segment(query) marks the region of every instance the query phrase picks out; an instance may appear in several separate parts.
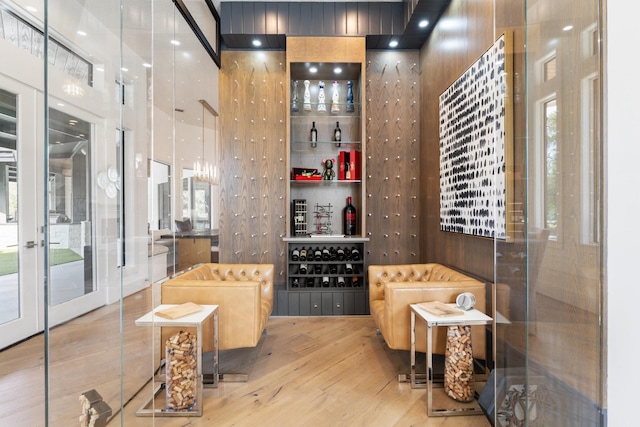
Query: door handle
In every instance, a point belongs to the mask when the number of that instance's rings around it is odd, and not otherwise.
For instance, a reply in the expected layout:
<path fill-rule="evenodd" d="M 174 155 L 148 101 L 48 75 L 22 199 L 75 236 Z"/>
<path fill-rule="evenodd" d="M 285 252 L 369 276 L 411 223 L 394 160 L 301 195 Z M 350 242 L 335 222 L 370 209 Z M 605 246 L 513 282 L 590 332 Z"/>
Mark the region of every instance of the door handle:
<path fill-rule="evenodd" d="M 27 241 L 24 247 L 27 248 L 32 248 L 36 247 L 36 245 L 35 241 Z"/>

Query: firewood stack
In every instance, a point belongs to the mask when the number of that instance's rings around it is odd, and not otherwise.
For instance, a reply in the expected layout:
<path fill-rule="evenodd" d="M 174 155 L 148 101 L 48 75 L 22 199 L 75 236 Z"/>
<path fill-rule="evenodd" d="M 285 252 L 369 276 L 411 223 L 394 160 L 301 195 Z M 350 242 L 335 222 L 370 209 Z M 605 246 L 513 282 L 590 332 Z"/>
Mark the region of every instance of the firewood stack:
<path fill-rule="evenodd" d="M 181 411 L 193 409 L 196 403 L 197 367 L 197 353 L 196 336 L 192 333 L 182 331 L 166 340 L 166 364 L 167 368 L 166 399 L 166 407 L 168 411 Z"/>
<path fill-rule="evenodd" d="M 470 326 L 449 326 L 447 336 L 445 358 L 445 365 L 444 386 L 446 394 L 454 400 L 462 402 L 469 402 L 473 400 L 474 394 L 473 359 L 471 340 L 471 330 Z"/>

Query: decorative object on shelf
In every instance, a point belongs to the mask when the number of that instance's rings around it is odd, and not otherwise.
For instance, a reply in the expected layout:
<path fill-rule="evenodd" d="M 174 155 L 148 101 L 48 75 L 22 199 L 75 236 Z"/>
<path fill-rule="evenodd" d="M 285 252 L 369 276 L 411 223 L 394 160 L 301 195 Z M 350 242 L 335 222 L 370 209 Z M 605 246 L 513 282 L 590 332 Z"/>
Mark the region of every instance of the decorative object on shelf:
<path fill-rule="evenodd" d="M 333 168 L 335 160 L 336 159 L 323 159 L 322 164 L 323 162 L 324 170 L 322 175 L 323 179 L 324 180 L 333 180 L 335 176 L 335 172 Z"/>
<path fill-rule="evenodd" d="M 339 83 L 338 81 L 334 81 L 332 85 L 333 89 L 332 90 L 332 98 L 331 113 L 335 114 L 340 112 L 339 101 Z"/>
<path fill-rule="evenodd" d="M 314 212 L 315 220 L 315 233 L 321 235 L 332 235 L 333 231 L 332 227 L 333 207 L 330 203 L 326 205 L 321 205 L 316 203 Z"/>
<path fill-rule="evenodd" d="M 350 195 L 347 199 L 347 204 L 343 211 L 343 233 L 347 236 L 352 236 L 356 235 L 357 225 L 357 219 L 356 210 L 352 203 L 352 198 Z"/>
<path fill-rule="evenodd" d="M 511 34 L 505 33 L 475 62 L 441 94 L 439 99 L 440 139 L 440 230 L 477 236 L 507 240 L 513 238 L 513 176 L 512 153 L 513 138 L 512 85 L 511 81 L 513 65 Z M 480 111 L 474 110 L 473 105 L 481 106 Z"/>
<path fill-rule="evenodd" d="M 341 131 L 338 120 L 336 123 L 336 126 L 334 130 L 334 141 L 336 142 L 336 146 L 339 147 L 341 146 L 341 142 L 340 144 L 341 138 Z"/>
<path fill-rule="evenodd" d="M 474 393 L 475 389 L 474 384 L 472 345 L 471 344 L 471 327 L 468 325 L 460 325 L 458 326 L 449 326 L 447 334 L 445 360 L 444 390 L 447 395 L 453 399 L 460 402 L 471 402 L 474 398 Z"/>
<path fill-rule="evenodd" d="M 312 111 L 311 110 L 311 104 L 310 97 L 311 99 L 310 90 L 310 81 L 308 80 L 304 80 L 303 84 L 304 84 L 303 105 L 303 111 L 308 112 Z"/>
<path fill-rule="evenodd" d="M 298 112 L 299 110 L 298 97 L 298 80 L 293 80 L 292 98 L 291 107 L 291 111 L 294 112 Z"/>
<path fill-rule="evenodd" d="M 326 112 L 325 96 L 324 87 L 325 84 L 324 81 L 320 81 L 319 84 L 318 103 L 317 107 L 317 111 L 322 112 Z"/>
<path fill-rule="evenodd" d="M 353 82 L 348 80 L 347 85 L 347 93 L 346 100 L 347 98 L 346 111 L 347 113 L 351 113 L 355 111 L 353 90 Z"/>
<path fill-rule="evenodd" d="M 317 129 L 315 125 L 315 122 L 316 121 L 312 122 L 312 127 L 310 131 L 311 148 L 312 146 L 313 148 L 317 147 Z"/>
<path fill-rule="evenodd" d="M 293 233 L 296 236 L 303 236 L 307 234 L 307 222 L 306 218 L 307 210 L 307 204 L 306 199 L 295 199 L 292 201 L 293 207 L 292 217 Z M 306 251 L 304 255 L 306 257 Z"/>

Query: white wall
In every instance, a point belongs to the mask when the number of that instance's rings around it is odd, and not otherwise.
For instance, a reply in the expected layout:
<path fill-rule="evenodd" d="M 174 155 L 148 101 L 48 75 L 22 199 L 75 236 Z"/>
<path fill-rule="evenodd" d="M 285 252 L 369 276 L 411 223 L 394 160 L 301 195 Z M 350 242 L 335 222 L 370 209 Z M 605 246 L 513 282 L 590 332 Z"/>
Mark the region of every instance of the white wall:
<path fill-rule="evenodd" d="M 607 327 L 608 344 L 606 350 L 608 376 L 607 380 L 608 426 L 612 427 L 633 425 L 637 424 L 637 396 L 634 390 L 640 382 L 640 371 L 637 366 L 640 353 L 637 315 L 640 290 L 638 267 L 640 260 L 640 228 L 637 223 L 640 206 L 639 178 L 637 173 L 640 156 L 640 143 L 638 135 L 638 124 L 640 120 L 640 86 L 636 81 L 638 73 L 635 67 L 637 50 L 635 41 L 640 7 L 638 3 L 618 0 L 605 0 L 607 11 L 605 42 L 605 81 L 608 86 L 605 90 L 605 166 L 606 220 L 605 231 L 606 247 L 605 260 Z"/>

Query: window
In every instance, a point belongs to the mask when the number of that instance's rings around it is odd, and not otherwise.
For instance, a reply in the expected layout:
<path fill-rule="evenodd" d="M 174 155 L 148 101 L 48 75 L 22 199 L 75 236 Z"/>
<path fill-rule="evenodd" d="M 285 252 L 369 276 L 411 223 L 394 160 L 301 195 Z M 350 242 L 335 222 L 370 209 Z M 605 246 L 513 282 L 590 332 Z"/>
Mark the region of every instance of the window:
<path fill-rule="evenodd" d="M 559 196 L 558 161 L 558 143 L 557 114 L 558 112 L 556 98 L 544 102 L 543 106 L 544 130 L 544 152 L 545 156 L 544 161 L 544 227 L 548 229 L 550 238 L 557 239 L 557 234 L 559 210 Z"/>

